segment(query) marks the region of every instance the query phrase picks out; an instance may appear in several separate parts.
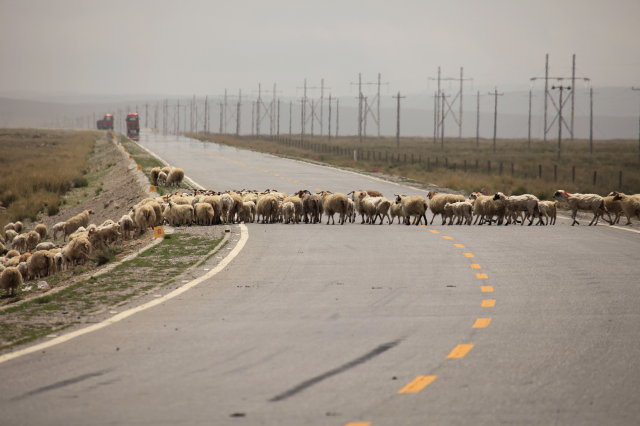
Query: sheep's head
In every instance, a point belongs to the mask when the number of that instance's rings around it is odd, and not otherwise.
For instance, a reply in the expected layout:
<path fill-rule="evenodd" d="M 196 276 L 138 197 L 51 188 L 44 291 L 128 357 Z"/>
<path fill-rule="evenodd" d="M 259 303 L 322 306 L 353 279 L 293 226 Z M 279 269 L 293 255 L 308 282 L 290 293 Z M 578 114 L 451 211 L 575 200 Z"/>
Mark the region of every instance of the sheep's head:
<path fill-rule="evenodd" d="M 436 191 L 429 191 L 427 195 L 428 199 L 432 199 L 437 193 Z"/>
<path fill-rule="evenodd" d="M 493 196 L 493 200 L 505 200 L 507 198 L 502 192 L 498 192 Z"/>
<path fill-rule="evenodd" d="M 614 201 L 618 201 L 623 199 L 627 196 L 623 193 L 622 193 L 614 191 L 613 193 L 612 191 Z"/>
<path fill-rule="evenodd" d="M 569 198 L 570 195 L 565 191 L 563 190 L 557 190 L 554 194 L 553 198 Z"/>
<path fill-rule="evenodd" d="M 406 195 L 402 195 L 394 194 L 396 198 L 395 200 L 396 204 L 401 203 L 402 200 L 405 196 L 406 198 Z"/>

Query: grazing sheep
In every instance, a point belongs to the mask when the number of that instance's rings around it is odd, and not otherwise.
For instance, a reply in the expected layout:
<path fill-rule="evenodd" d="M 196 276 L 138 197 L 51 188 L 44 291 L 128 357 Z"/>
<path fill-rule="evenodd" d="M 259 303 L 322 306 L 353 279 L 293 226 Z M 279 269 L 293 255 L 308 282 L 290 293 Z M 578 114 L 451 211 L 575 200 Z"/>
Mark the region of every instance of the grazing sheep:
<path fill-rule="evenodd" d="M 162 173 L 163 171 L 167 176 L 169 175 L 171 171 L 171 167 L 167 166 L 166 166 L 161 169 Z"/>
<path fill-rule="evenodd" d="M 64 236 L 64 230 L 65 222 L 57 222 L 52 228 L 52 236 L 53 240 L 56 240 L 58 234 L 62 233 Z"/>
<path fill-rule="evenodd" d="M 294 214 L 295 216 L 295 208 L 294 203 L 290 201 L 287 201 L 282 203 L 283 221 L 286 225 L 292 222 L 292 220 L 295 224 Z"/>
<path fill-rule="evenodd" d="M 494 201 L 501 200 L 505 201 L 506 213 L 508 216 L 507 225 L 511 223 L 511 220 L 514 215 L 519 216 L 519 212 L 524 212 L 525 216 L 522 225 L 524 225 L 524 221 L 528 218 L 529 222 L 528 226 L 532 225 L 534 218 L 539 215 L 538 206 L 539 199 L 536 196 L 529 194 L 507 196 L 501 192 L 497 192 L 493 198 Z"/>
<path fill-rule="evenodd" d="M 67 268 L 83 263 L 88 259 L 92 249 L 91 243 L 87 235 L 79 235 L 74 238 L 70 239 L 69 243 L 62 249 L 63 261 Z"/>
<path fill-rule="evenodd" d="M 90 229 L 88 236 L 91 243 L 93 247 L 99 247 L 106 246 L 113 242 L 117 241 L 121 236 L 120 229 L 119 225 L 115 223 L 104 226 L 101 226 L 95 229 Z"/>
<path fill-rule="evenodd" d="M 70 235 L 80 227 L 87 227 L 89 223 L 89 215 L 94 214 L 93 210 L 88 209 L 74 216 L 66 221 L 64 227 L 64 236 L 63 241 L 67 239 L 65 238 Z"/>
<path fill-rule="evenodd" d="M 621 204 L 622 211 L 625 215 L 627 219 L 626 225 L 631 225 L 631 217 L 636 216 L 640 221 L 640 194 L 631 195 L 627 195 L 623 193 L 615 193 L 614 200 L 618 201 L 619 200 Z"/>
<path fill-rule="evenodd" d="M 214 224 L 218 224 L 222 223 L 221 221 L 222 203 L 220 195 L 209 195 L 201 198 L 201 202 L 209 203 L 213 207 L 214 213 Z"/>
<path fill-rule="evenodd" d="M 438 193 L 434 191 L 429 191 L 427 195 L 429 201 L 429 208 L 433 214 L 430 224 L 433 224 L 436 215 L 440 214 L 442 217 L 442 224 L 444 225 L 446 221 L 444 214 L 444 207 L 446 203 L 452 203 L 465 201 L 465 197 L 461 195 L 452 194 Z"/>
<path fill-rule="evenodd" d="M 167 186 L 167 175 L 164 171 L 160 171 L 157 178 L 157 186 Z"/>
<path fill-rule="evenodd" d="M 28 279 L 29 274 L 28 267 L 26 262 L 20 262 L 16 267 L 20 273 L 23 279 L 23 281 L 27 281 Z"/>
<path fill-rule="evenodd" d="M 55 262 L 54 260 L 55 254 L 51 253 L 48 251 L 38 251 L 31 256 L 27 262 L 28 274 L 29 279 L 37 279 L 45 277 L 53 273 L 55 269 Z"/>
<path fill-rule="evenodd" d="M 14 257 L 18 257 L 20 256 L 20 252 L 18 250 L 12 249 L 7 252 L 5 256 L 6 259 L 10 259 Z"/>
<path fill-rule="evenodd" d="M 154 226 L 156 226 L 156 215 L 153 206 L 149 203 L 141 205 L 135 208 L 134 213 L 133 220 L 141 235 L 149 228 L 153 229 Z"/>
<path fill-rule="evenodd" d="M 406 226 L 410 224 L 411 216 L 414 216 L 413 225 L 419 225 L 424 217 L 425 225 L 429 224 L 426 217 L 427 207 L 427 202 L 423 197 L 419 196 L 396 195 L 396 203 L 400 203 L 402 215 L 404 217 Z"/>
<path fill-rule="evenodd" d="M 7 267 L 0 275 L 0 288 L 2 288 L 11 296 L 15 296 L 20 285 L 22 285 L 24 281 L 22 276 L 17 267 Z"/>
<path fill-rule="evenodd" d="M 56 272 L 59 272 L 63 270 L 64 266 L 64 257 L 62 253 L 63 252 L 59 252 L 54 254 L 54 267 Z"/>
<path fill-rule="evenodd" d="M 26 252 L 28 247 L 27 238 L 26 234 L 20 234 L 14 237 L 12 243 L 12 248 L 19 251 L 21 253 L 22 253 Z"/>
<path fill-rule="evenodd" d="M 27 242 L 27 249 L 30 250 L 34 249 L 40 241 L 40 234 L 35 231 L 31 231 L 26 234 Z"/>
<path fill-rule="evenodd" d="M 576 220 L 577 210 L 584 210 L 593 212 L 594 216 L 588 226 L 597 225 L 599 217 L 606 213 L 608 213 L 604 204 L 604 199 L 600 195 L 594 194 L 581 194 L 579 193 L 571 194 L 563 190 L 557 190 L 554 194 L 554 198 L 560 199 L 566 201 L 572 211 L 572 220 L 573 218 L 572 226 L 580 223 Z"/>
<path fill-rule="evenodd" d="M 42 224 L 38 224 L 34 229 L 34 231 L 38 233 L 40 237 L 41 242 L 42 241 L 46 239 L 48 235 L 48 231 L 46 225 Z"/>
<path fill-rule="evenodd" d="M 21 233 L 23 229 L 23 225 L 22 222 L 18 221 L 14 223 L 14 230 L 19 234 Z"/>
<path fill-rule="evenodd" d="M 277 215 L 278 206 L 278 202 L 277 197 L 271 194 L 267 194 L 259 197 L 257 205 L 257 218 L 259 223 L 262 217 L 262 223 L 274 223 Z"/>
<path fill-rule="evenodd" d="M 194 219 L 194 210 L 193 206 L 189 205 L 177 205 L 169 201 L 167 209 L 164 210 L 163 216 L 164 220 L 169 224 L 173 226 L 189 226 L 193 223 Z"/>
<path fill-rule="evenodd" d="M 150 177 L 152 184 L 157 186 L 158 185 L 158 181 L 159 173 L 161 173 L 161 169 L 158 167 L 154 167 L 150 172 Z"/>
<path fill-rule="evenodd" d="M 555 225 L 557 213 L 557 201 L 538 201 L 538 208 L 540 215 L 538 224 L 542 224 L 548 225 L 550 224 Z M 543 221 L 543 217 L 547 218 L 546 224 Z"/>
<path fill-rule="evenodd" d="M 47 251 L 55 248 L 55 244 L 52 242 L 41 242 L 36 246 L 35 251 Z"/>
<path fill-rule="evenodd" d="M 321 193 L 323 210 L 327 217 L 327 225 L 329 225 L 330 219 L 335 226 L 334 214 L 338 213 L 340 215 L 340 219 L 339 223 L 342 225 L 345 224 L 348 205 L 348 201 L 347 196 L 341 193 L 335 193 L 335 194 L 325 191 Z"/>
<path fill-rule="evenodd" d="M 14 230 L 15 232 L 15 227 L 14 223 L 9 223 L 4 226 L 3 230 L 6 234 L 6 231 L 10 230 Z"/>
<path fill-rule="evenodd" d="M 18 234 L 15 230 L 11 229 L 9 229 L 5 231 L 5 243 L 9 245 Z"/>
<path fill-rule="evenodd" d="M 167 175 L 166 184 L 168 186 L 179 186 L 184 178 L 184 171 L 180 168 L 175 168 L 171 170 L 171 172 Z"/>
<path fill-rule="evenodd" d="M 211 204 L 199 202 L 194 205 L 194 212 L 196 224 L 201 225 L 212 225 L 214 217 L 214 210 Z"/>
<path fill-rule="evenodd" d="M 121 231 L 125 239 L 129 239 L 133 237 L 135 232 L 135 225 L 133 220 L 127 213 L 120 218 L 118 222 Z"/>

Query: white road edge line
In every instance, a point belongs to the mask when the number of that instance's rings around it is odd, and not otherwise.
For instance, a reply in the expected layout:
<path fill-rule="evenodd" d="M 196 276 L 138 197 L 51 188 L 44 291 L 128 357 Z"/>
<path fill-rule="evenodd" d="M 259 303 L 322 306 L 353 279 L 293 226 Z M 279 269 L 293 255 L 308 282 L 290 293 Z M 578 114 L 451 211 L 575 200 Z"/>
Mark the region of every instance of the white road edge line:
<path fill-rule="evenodd" d="M 609 228 L 613 228 L 625 231 L 636 233 L 640 233 L 640 231 L 638 230 L 623 227 L 615 225 L 599 224 L 596 226 L 604 226 L 609 229 Z M 564 219 L 571 220 L 573 219 L 571 217 L 558 214 L 557 216 Z"/>
<path fill-rule="evenodd" d="M 117 314 L 101 322 L 63 335 L 42 343 L 38 344 L 13 352 L 8 353 L 0 356 L 0 364 L 19 357 L 36 352 L 41 351 L 45 349 L 68 341 L 81 336 L 101 329 L 121 321 L 137 313 L 161 304 L 169 300 L 178 296 L 214 276 L 224 269 L 241 251 L 245 245 L 248 239 L 248 229 L 244 224 L 240 224 L 241 235 L 239 241 L 226 257 L 221 260 L 218 265 L 206 274 L 193 280 L 163 296 L 136 307 Z"/>

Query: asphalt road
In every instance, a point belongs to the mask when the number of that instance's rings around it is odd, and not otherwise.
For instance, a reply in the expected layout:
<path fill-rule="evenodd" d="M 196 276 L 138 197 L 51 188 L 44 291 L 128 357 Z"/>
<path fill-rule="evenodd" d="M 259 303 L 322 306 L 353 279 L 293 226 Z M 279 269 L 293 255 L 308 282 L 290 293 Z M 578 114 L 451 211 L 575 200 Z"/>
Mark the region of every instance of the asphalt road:
<path fill-rule="evenodd" d="M 249 239 L 240 254 L 218 275 L 177 298 L 98 331 L 0 365 L 0 406 L 3 425 L 175 425 L 399 425 L 526 424 L 626 425 L 640 422 L 640 340 L 639 233 L 607 227 L 570 226 L 566 220 L 550 227 L 441 226 L 438 218 L 431 227 L 372 225 L 248 225 Z M 141 143 L 211 189 L 274 188 L 288 192 L 302 188 L 347 191 L 362 188 L 380 190 L 390 198 L 394 193 L 419 194 L 417 190 L 342 171 L 211 144 L 143 135 Z"/>

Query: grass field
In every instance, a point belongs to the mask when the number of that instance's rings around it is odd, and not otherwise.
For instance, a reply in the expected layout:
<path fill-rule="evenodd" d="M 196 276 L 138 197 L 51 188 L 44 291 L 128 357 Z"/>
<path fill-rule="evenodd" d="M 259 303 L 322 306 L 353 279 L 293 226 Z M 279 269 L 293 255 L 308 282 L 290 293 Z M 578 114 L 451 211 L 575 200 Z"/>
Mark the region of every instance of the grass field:
<path fill-rule="evenodd" d="M 32 129 L 0 129 L 0 168 L 1 172 L 0 185 L 0 201 L 4 209 L 0 209 L 0 228 L 9 222 L 25 219 L 35 220 L 39 211 L 52 215 L 58 212 L 63 195 L 73 188 L 87 186 L 88 182 L 85 176 L 87 172 L 87 159 L 93 149 L 95 140 L 100 136 L 98 132 L 88 131 L 36 130 Z"/>
<path fill-rule="evenodd" d="M 532 141 L 530 150 L 526 140 L 497 140 L 494 153 L 492 140 L 481 139 L 477 147 L 475 139 L 445 139 L 444 144 L 434 144 L 430 138 L 401 138 L 399 149 L 394 138 L 368 138 L 361 142 L 355 137 L 326 138 L 305 136 L 303 143 L 299 137 L 261 137 L 191 134 L 195 138 L 281 155 L 315 160 L 339 166 L 406 177 L 423 183 L 430 183 L 467 192 L 476 191 L 485 188 L 492 193 L 498 191 L 514 194 L 532 193 L 542 198 L 550 198 L 555 190 L 561 188 L 571 192 L 591 192 L 606 194 L 613 190 L 621 190 L 628 193 L 640 193 L 640 167 L 637 141 L 594 141 L 594 154 L 590 153 L 589 142 L 584 140 L 563 141 L 560 161 L 556 159 L 557 141 Z"/>

